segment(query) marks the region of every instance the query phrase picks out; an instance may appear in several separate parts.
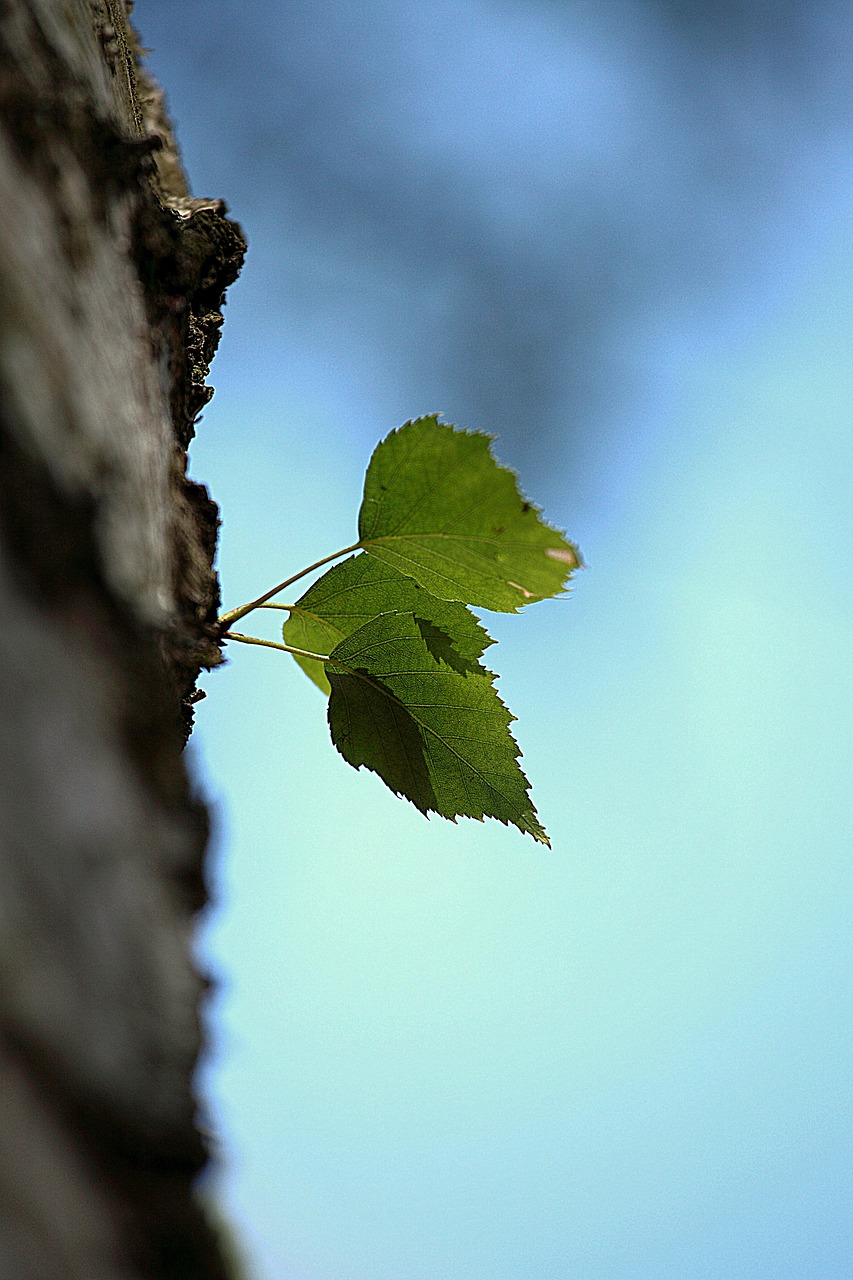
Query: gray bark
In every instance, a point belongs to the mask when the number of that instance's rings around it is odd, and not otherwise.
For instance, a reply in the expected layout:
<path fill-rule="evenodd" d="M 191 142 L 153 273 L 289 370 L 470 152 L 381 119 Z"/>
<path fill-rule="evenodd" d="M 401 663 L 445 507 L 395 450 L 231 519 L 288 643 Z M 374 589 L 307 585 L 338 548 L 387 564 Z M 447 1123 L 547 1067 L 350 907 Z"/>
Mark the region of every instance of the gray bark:
<path fill-rule="evenodd" d="M 143 1277 L 218 1280 L 227 1270 L 193 1186 L 208 1157 L 193 1086 L 205 985 L 191 957 L 194 921 L 205 900 L 206 810 L 194 793 L 182 758 L 198 671 L 221 661 L 215 627 L 219 590 L 212 566 L 218 515 L 206 492 L 186 478 L 186 448 L 209 392 L 204 383 L 218 336 L 224 290 L 237 274 L 245 245 L 221 202 L 191 200 L 158 90 L 141 71 L 124 0 L 0 0 L 0 862 L 0 1280 L 136 1280 Z"/>

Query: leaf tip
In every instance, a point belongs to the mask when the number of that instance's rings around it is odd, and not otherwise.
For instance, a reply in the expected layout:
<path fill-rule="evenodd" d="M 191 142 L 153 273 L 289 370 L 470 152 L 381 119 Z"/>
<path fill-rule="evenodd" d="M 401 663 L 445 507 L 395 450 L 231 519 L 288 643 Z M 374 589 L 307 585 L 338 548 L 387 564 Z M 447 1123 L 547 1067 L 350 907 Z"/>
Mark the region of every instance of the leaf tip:
<path fill-rule="evenodd" d="M 515 825 L 524 833 L 529 834 L 536 842 L 544 845 L 550 850 L 552 846 L 549 836 L 539 820 L 536 810 L 531 805 L 530 809 L 525 813 Z"/>

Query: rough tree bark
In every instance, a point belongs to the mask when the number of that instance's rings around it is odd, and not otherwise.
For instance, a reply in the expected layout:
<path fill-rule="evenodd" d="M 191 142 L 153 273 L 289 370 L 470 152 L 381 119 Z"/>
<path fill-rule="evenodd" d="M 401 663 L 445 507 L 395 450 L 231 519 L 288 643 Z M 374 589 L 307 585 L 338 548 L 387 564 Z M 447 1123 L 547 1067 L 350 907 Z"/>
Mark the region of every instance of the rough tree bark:
<path fill-rule="evenodd" d="M 204 383 L 218 338 L 224 291 L 239 271 L 245 244 L 221 202 L 191 199 L 159 93 L 140 68 L 126 0 L 0 0 L 0 874 L 0 1279 L 7 1280 L 218 1279 L 228 1270 L 192 1185 L 208 1158 L 192 1083 L 200 1042 L 200 1004 L 206 986 L 191 957 L 194 920 L 205 899 L 206 810 L 193 791 L 182 757 L 197 674 L 221 661 L 213 624 L 219 601 L 212 565 L 218 514 L 206 491 L 186 478 L 186 449 L 209 392 Z"/>

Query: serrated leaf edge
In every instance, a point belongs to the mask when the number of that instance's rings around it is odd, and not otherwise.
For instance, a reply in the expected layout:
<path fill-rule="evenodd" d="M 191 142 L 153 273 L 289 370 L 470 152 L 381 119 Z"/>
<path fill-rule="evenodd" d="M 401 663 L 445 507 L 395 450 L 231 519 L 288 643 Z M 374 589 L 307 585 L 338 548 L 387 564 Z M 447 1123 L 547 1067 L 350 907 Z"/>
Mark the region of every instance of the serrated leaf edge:
<path fill-rule="evenodd" d="M 363 680 L 400 706 L 422 731 L 438 741 L 468 768 L 479 777 L 486 786 L 506 801 L 508 798 L 478 769 L 463 757 L 430 726 L 426 724 L 386 685 L 379 679 L 367 672 L 335 659 L 333 650 L 325 666 L 336 666 L 345 673 Z M 507 827 L 512 825 L 529 834 L 537 841 L 551 848 L 550 838 L 539 821 L 537 812 L 529 798 L 530 782 L 519 765 L 519 772 L 524 783 L 529 807 L 528 811 L 522 816 L 523 822 L 516 823 L 496 815 L 491 814 L 478 817 L 474 815 L 455 815 L 448 820 L 455 822 L 457 816 L 474 817 L 478 821 L 483 822 L 486 816 L 494 818 Z M 509 727 L 517 718 L 503 701 L 494 685 L 495 674 L 483 669 L 483 674 L 489 677 L 489 683 L 497 701 L 508 717 L 506 731 L 514 748 L 514 757 L 517 761 L 523 758 L 523 753 Z M 411 617 L 414 622 L 417 616 L 410 611 L 388 610 L 376 617 L 392 614 Z M 359 628 L 344 639 L 350 642 L 364 628 Z M 439 816 L 445 817 L 438 809 L 420 811 L 425 813 L 434 812 Z M 379 776 L 384 783 L 385 779 L 369 766 L 361 766 L 357 768 L 366 767 Z M 389 787 L 396 794 L 411 799 L 403 793 Z M 448 674 L 460 675 L 448 667 Z M 341 755 L 340 750 L 332 737 L 333 743 Z"/>

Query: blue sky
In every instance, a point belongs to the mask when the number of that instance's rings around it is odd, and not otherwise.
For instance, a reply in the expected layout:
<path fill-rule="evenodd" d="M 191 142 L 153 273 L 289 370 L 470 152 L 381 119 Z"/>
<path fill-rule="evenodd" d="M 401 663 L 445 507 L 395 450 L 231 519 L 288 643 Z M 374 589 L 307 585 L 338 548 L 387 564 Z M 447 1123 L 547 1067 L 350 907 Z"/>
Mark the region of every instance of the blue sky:
<path fill-rule="evenodd" d="M 406 418 L 430 410 L 499 436 L 497 453 L 582 548 L 589 566 L 569 599 L 485 622 L 501 643 L 495 659 L 553 852 L 497 824 L 427 822 L 369 775 L 349 770 L 329 742 L 322 697 L 285 656 L 244 647 L 208 678 L 192 755 L 216 810 L 216 894 L 203 949 L 225 984 L 211 1012 L 215 1050 L 202 1075 L 223 1148 L 217 1188 L 237 1224 L 257 1280 L 657 1280 L 841 1280 L 853 1271 L 850 1219 L 851 585 L 852 110 L 847 76 L 853 21 L 849 4 L 722 6 L 524 3 L 254 5 L 145 0 L 135 14 L 173 108 L 195 192 L 226 197 L 251 240 L 244 274 L 229 296 L 224 337 L 191 466 L 223 508 L 220 567 L 229 608 L 353 538 L 365 464 L 376 441 Z"/>

